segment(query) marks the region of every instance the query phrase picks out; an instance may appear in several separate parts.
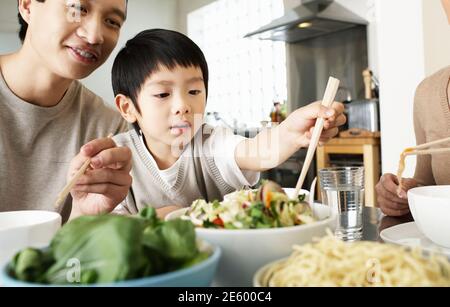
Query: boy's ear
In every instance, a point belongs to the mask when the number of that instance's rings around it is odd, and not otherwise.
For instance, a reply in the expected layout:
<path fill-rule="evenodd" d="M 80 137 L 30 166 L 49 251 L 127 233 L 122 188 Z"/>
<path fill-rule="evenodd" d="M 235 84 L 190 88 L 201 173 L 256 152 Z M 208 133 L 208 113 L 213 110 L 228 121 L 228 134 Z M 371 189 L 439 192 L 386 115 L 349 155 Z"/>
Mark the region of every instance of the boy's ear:
<path fill-rule="evenodd" d="M 137 117 L 138 113 L 133 103 L 130 98 L 125 96 L 121 94 L 120 94 L 115 97 L 115 103 L 117 108 L 125 120 L 130 123 L 134 123 L 137 121 Z"/>
<path fill-rule="evenodd" d="M 18 10 L 25 22 L 29 23 L 30 17 L 30 9 L 32 0 L 19 0 L 18 5 Z"/>

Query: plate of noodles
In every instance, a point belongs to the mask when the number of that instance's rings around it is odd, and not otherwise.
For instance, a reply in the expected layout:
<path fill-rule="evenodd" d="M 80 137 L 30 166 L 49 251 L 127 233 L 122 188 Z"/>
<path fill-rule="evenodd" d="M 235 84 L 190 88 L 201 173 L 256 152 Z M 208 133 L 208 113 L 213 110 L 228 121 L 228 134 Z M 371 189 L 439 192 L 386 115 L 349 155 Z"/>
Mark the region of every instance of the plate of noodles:
<path fill-rule="evenodd" d="M 253 282 L 255 287 L 297 287 L 310 286 L 363 287 L 386 286 L 450 286 L 450 262 L 445 256 L 438 254 L 431 254 L 425 255 L 419 248 L 413 249 L 395 245 L 364 241 L 351 243 L 340 241 L 330 234 L 317 242 L 295 246 L 294 251 L 290 257 L 270 263 L 259 269 L 255 275 Z"/>

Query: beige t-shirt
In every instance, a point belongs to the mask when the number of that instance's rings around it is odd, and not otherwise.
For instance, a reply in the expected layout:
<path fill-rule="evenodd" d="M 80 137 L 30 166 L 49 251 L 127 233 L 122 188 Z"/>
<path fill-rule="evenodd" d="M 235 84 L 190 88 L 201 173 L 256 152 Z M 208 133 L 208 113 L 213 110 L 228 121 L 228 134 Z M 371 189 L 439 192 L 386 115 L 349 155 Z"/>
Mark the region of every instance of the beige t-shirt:
<path fill-rule="evenodd" d="M 94 139 L 128 130 L 126 122 L 122 120 L 119 114 L 104 104 L 101 98 L 92 93 L 78 81 L 74 81 L 59 104 L 54 107 L 45 108 L 30 104 L 17 97 L 9 88 L 0 73 L 0 211 L 29 210 L 55 210 L 54 205 L 58 194 L 64 186 L 70 162 L 79 152 L 81 146 Z M 71 210 L 70 196 L 65 204 L 57 210 L 63 215 L 63 220 L 67 220 Z"/>
<path fill-rule="evenodd" d="M 450 137 L 450 109 L 448 91 L 450 76 L 450 66 L 439 71 L 422 82 L 417 89 L 414 108 L 414 122 L 417 144 L 421 144 L 441 139 Z M 424 185 L 446 185 L 450 184 L 450 153 L 444 153 L 442 154 L 426 155 L 417 157 L 417 161 L 416 170 L 414 178 Z M 439 146 L 442 147 L 450 147 L 450 142 Z"/>

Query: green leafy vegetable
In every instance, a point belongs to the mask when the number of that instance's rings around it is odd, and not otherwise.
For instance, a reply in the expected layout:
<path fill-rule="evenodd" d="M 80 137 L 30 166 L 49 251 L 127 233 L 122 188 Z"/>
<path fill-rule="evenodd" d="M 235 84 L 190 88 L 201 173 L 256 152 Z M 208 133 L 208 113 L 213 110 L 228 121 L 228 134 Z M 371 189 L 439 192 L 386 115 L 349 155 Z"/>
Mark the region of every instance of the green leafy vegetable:
<path fill-rule="evenodd" d="M 81 284 L 108 283 L 154 275 L 179 269 L 195 264 L 207 258 L 208 254 L 200 253 L 196 244 L 195 229 L 191 222 L 179 220 L 164 222 L 157 218 L 156 211 L 152 208 L 147 208 L 135 217 L 107 215 L 81 217 L 65 225 L 54 237 L 49 248 L 45 250 L 27 249 L 23 250 L 14 257 L 9 266 L 10 274 L 17 279 L 30 282 L 56 284 L 66 284 L 77 283 Z"/>

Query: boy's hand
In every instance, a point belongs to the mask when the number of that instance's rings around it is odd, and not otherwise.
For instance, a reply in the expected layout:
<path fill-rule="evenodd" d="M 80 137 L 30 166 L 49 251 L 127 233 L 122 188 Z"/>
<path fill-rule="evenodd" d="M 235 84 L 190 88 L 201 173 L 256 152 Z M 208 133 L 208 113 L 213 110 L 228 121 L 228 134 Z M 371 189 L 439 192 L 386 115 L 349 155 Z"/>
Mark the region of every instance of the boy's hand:
<path fill-rule="evenodd" d="M 321 144 L 325 143 L 330 139 L 338 134 L 338 127 L 346 123 L 346 118 L 343 113 L 344 109 L 344 105 L 338 102 L 334 102 L 331 108 L 327 108 L 321 105 L 320 101 L 306 106 L 295 111 L 286 119 L 285 124 L 290 137 L 289 139 L 292 140 L 297 148 L 308 147 L 316 122 L 318 118 L 323 118 L 325 119 L 323 132 L 322 132 L 320 140 Z"/>
<path fill-rule="evenodd" d="M 91 165 L 78 181 L 71 191 L 71 194 L 73 198 L 71 218 L 83 215 L 93 215 L 109 213 L 119 204 L 124 200 L 127 195 L 131 185 L 132 179 L 130 175 L 131 167 L 131 152 L 129 148 L 125 147 L 117 147 L 112 138 L 105 138 L 92 141 L 82 147 L 79 154 L 72 161 L 69 170 L 69 180 L 88 158 L 91 158 Z"/>

